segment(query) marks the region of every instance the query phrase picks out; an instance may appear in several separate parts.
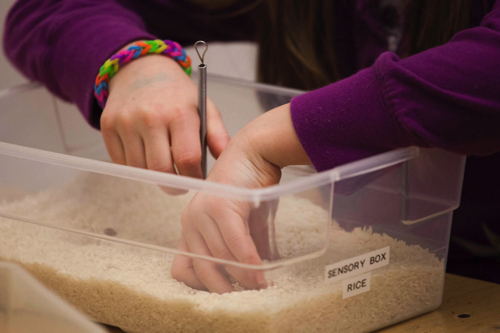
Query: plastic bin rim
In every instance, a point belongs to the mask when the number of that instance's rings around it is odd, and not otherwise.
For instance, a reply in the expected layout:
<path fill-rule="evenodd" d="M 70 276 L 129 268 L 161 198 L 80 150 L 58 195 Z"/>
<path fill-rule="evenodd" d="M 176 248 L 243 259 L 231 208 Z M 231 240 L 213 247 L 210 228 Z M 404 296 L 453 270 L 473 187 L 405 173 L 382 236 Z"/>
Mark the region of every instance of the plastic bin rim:
<path fill-rule="evenodd" d="M 345 179 L 379 170 L 411 159 L 419 155 L 419 147 L 410 147 L 391 151 L 339 166 L 333 169 L 303 177 L 285 184 L 272 186 L 258 189 L 245 188 L 177 175 L 170 174 L 100 161 L 57 153 L 0 142 L 0 154 L 65 167 L 138 181 L 185 190 L 194 190 L 214 195 L 228 197 L 241 200 L 252 201 L 257 205 L 262 201 L 277 199 L 281 196 L 296 193 L 329 184 Z"/>
<path fill-rule="evenodd" d="M 253 201 L 257 207 L 261 201 L 278 199 L 280 196 L 292 194 L 333 183 L 337 181 L 364 174 L 397 164 L 413 158 L 419 155 L 419 148 L 411 147 L 399 149 L 377 155 L 336 167 L 336 168 L 294 180 L 286 184 L 257 189 L 244 188 L 176 175 L 141 169 L 57 153 L 0 142 L 0 154 L 66 167 L 139 181 L 185 190 L 194 190 L 210 194 L 248 201 Z M 304 91 L 248 81 L 219 75 L 210 75 L 210 80 L 216 82 L 263 90 L 270 92 L 298 95 L 305 92 Z M 29 82 L 0 91 L 0 99 L 5 97 L 39 89 L 43 87 L 39 82 Z"/>

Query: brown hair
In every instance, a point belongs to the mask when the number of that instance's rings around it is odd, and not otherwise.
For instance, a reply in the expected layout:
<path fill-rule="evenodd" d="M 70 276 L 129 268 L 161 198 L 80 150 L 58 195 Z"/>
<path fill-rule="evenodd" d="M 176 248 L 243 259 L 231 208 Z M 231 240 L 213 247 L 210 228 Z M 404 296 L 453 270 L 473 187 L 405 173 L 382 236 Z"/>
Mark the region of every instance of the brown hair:
<path fill-rule="evenodd" d="M 339 69 L 335 39 L 334 12 L 334 3 L 339 1 L 325 0 L 267 0 L 262 3 L 262 20 L 259 31 L 258 76 L 259 81 L 274 84 L 301 89 L 311 90 L 342 79 Z M 470 0 L 408 0 L 405 9 L 405 25 L 403 29 L 403 35 L 408 37 L 406 46 L 403 51 L 403 56 L 408 56 L 445 43 L 455 34 L 469 26 Z"/>
<path fill-rule="evenodd" d="M 470 11 L 470 0 L 414 0 L 409 2 L 405 9 L 408 14 L 408 21 L 405 27 L 405 35 L 409 38 L 407 48 L 404 55 L 409 56 L 446 43 L 457 33 L 469 27 Z"/>
<path fill-rule="evenodd" d="M 258 60 L 258 80 L 262 82 L 300 89 L 311 90 L 342 79 L 346 72 L 339 63 L 338 55 L 340 51 L 337 41 L 336 20 L 336 5 L 351 6 L 351 12 L 355 9 L 355 0 L 337 0 L 249 0 L 247 5 L 232 14 L 236 15 L 250 10 L 255 12 L 258 23 L 257 40 L 259 45 Z M 453 35 L 469 26 L 470 4 L 471 0 L 407 0 L 404 9 L 404 25 L 402 29 L 406 44 L 401 46 L 401 56 L 406 57 L 445 43 L 450 40 Z M 217 10 L 224 7 L 230 7 L 240 2 L 236 0 L 207 1 L 203 0 L 189 0 L 195 3 L 206 6 L 209 10 Z M 345 22 L 349 22 L 349 18 L 340 18 Z"/>
<path fill-rule="evenodd" d="M 340 76 L 338 69 L 335 45 L 335 20 L 331 18 L 334 11 L 334 1 L 314 0 L 291 0 L 268 0 L 263 3 L 262 14 L 263 18 L 259 25 L 258 34 L 259 51 L 258 56 L 258 81 L 302 89 L 313 89 L 338 80 Z"/>

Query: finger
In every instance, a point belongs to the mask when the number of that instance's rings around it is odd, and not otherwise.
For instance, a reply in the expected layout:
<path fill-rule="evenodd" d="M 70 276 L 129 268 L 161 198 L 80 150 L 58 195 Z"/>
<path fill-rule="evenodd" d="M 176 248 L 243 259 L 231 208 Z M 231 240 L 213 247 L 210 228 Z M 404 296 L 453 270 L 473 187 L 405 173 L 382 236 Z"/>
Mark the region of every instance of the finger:
<path fill-rule="evenodd" d="M 160 126 L 160 128 L 144 131 L 141 132 L 145 146 L 145 152 L 147 167 L 148 169 L 161 172 L 176 174 L 173 163 L 171 153 L 168 135 L 166 128 Z"/>
<path fill-rule="evenodd" d="M 278 203 L 276 199 L 272 201 L 263 203 L 257 208 L 251 211 L 248 219 L 249 231 L 261 259 L 272 260 L 276 260 L 280 258 L 276 243 L 274 224 L 269 222 L 274 220 L 276 213 Z"/>
<path fill-rule="evenodd" d="M 222 210 L 214 207 L 214 211 L 218 215 L 214 215 L 214 219 L 216 222 L 224 240 L 232 254 L 234 255 L 239 262 L 248 264 L 261 265 L 262 261 L 259 255 L 246 224 L 242 217 L 246 214 L 242 214 L 238 209 L 227 209 L 230 207 L 226 207 Z M 261 289 L 267 288 L 267 282 L 262 271 L 249 271 L 249 272 L 257 282 Z"/>
<path fill-rule="evenodd" d="M 164 126 L 160 126 L 157 128 L 150 128 L 141 131 L 145 147 L 145 152 L 147 168 L 151 170 L 167 173 L 176 174 L 176 172 L 173 163 L 167 130 Z M 159 187 L 166 193 L 170 195 L 181 195 L 186 193 L 188 191 L 163 186 Z"/>
<path fill-rule="evenodd" d="M 255 245 L 260 258 L 263 259 L 269 260 L 271 255 L 271 251 L 269 239 L 269 232 L 268 221 L 269 207 L 264 203 L 257 208 L 252 210 L 249 215 L 248 223 L 250 235 Z"/>
<path fill-rule="evenodd" d="M 231 292 L 233 291 L 232 286 L 227 278 L 219 269 L 216 264 L 205 260 L 193 259 L 193 266 L 198 278 L 209 291 L 221 294 Z M 200 233 L 192 228 L 186 226 L 185 230 L 186 240 L 191 253 L 194 253 L 211 257 L 212 255 L 205 241 Z"/>
<path fill-rule="evenodd" d="M 117 122 L 117 132 L 123 144 L 125 154 L 126 164 L 133 167 L 142 168 L 147 168 L 145 153 L 145 148 L 144 143 L 137 125 L 140 123 L 129 116 L 121 116 Z"/>
<path fill-rule="evenodd" d="M 179 174 L 196 178 L 202 178 L 201 163 L 201 147 L 199 135 L 200 127 L 200 122 L 199 118 L 193 111 L 192 116 L 184 116 L 173 119 L 169 127 L 172 149 L 173 158 Z"/>
<path fill-rule="evenodd" d="M 211 253 L 214 257 L 234 262 L 238 261 L 226 245 L 221 233 L 216 224 L 208 215 L 200 224 L 199 229 Z M 228 265 L 225 267 L 226 271 L 248 289 L 259 289 L 260 287 L 253 274 L 244 269 Z"/>
<path fill-rule="evenodd" d="M 183 283 L 192 288 L 200 290 L 208 290 L 203 284 L 198 278 L 194 269 L 193 262 L 192 258 L 184 255 L 175 255 L 171 270 L 172 278 L 178 281 Z M 178 250 L 185 252 L 189 252 L 189 248 L 185 239 L 184 234 L 181 237 L 181 242 L 178 248 Z"/>
<path fill-rule="evenodd" d="M 207 102 L 207 144 L 209 148 L 212 155 L 217 159 L 229 142 L 230 137 L 224 124 L 222 118 L 221 114 L 217 107 L 209 100 Z"/>
<path fill-rule="evenodd" d="M 125 165 L 126 163 L 125 153 L 124 149 L 123 144 L 117 132 L 113 130 L 102 130 L 102 134 L 105 145 L 109 155 L 111 159 L 114 163 L 119 164 Z"/>
<path fill-rule="evenodd" d="M 124 148 L 125 152 L 125 158 L 127 165 L 133 166 L 133 167 L 145 169 L 147 168 L 145 148 L 144 147 L 144 143 L 138 132 L 136 133 L 124 135 L 120 133 L 120 137 L 123 143 Z"/>

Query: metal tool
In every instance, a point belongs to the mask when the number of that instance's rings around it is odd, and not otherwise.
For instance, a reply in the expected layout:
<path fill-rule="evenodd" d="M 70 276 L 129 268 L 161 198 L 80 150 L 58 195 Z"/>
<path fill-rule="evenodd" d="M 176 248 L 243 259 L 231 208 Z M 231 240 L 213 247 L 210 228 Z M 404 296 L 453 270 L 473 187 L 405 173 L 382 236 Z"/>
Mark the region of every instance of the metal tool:
<path fill-rule="evenodd" d="M 194 45 L 195 49 L 200 59 L 201 63 L 198 67 L 199 79 L 199 90 L 198 109 L 200 120 L 200 138 L 202 153 L 201 166 L 203 177 L 205 180 L 207 175 L 207 145 L 206 141 L 207 125 L 207 67 L 204 62 L 204 57 L 208 49 L 208 46 L 206 42 L 199 40 Z M 206 47 L 202 55 L 198 50 L 198 45 L 202 44 Z"/>

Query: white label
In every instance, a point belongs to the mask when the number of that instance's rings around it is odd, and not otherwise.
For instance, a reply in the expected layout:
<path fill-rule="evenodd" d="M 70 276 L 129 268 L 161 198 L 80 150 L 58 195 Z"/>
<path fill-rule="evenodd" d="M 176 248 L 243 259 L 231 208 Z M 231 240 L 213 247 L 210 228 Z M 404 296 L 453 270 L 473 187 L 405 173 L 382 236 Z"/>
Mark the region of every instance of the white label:
<path fill-rule="evenodd" d="M 370 290 L 371 273 L 365 273 L 367 274 L 360 275 L 353 278 L 347 279 L 342 281 L 343 287 L 343 299 L 344 299 L 366 292 Z"/>
<path fill-rule="evenodd" d="M 385 266 L 389 264 L 390 246 L 384 248 L 336 263 L 325 267 L 325 283 L 330 283 L 367 272 L 377 268 Z"/>

